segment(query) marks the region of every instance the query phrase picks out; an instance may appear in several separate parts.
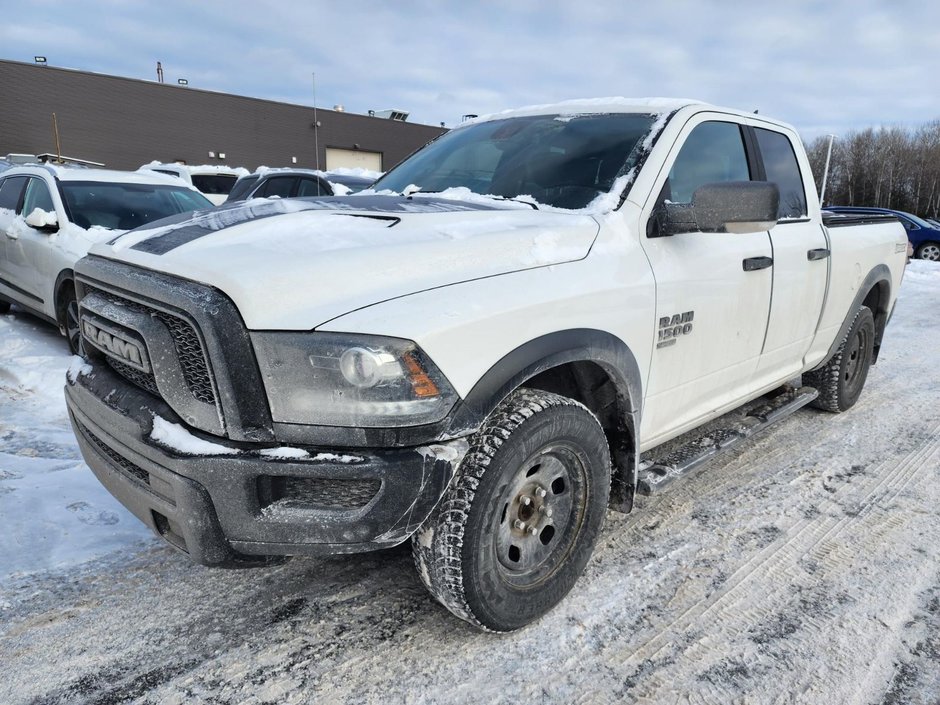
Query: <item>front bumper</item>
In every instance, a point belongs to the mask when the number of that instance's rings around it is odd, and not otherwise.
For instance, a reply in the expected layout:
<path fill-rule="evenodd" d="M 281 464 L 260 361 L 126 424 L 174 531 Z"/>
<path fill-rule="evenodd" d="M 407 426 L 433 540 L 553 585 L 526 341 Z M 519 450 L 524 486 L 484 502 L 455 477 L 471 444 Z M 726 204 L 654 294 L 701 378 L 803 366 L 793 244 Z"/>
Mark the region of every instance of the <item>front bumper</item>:
<path fill-rule="evenodd" d="M 180 421 L 165 403 L 125 382 L 103 364 L 66 385 L 66 402 L 83 457 L 103 485 L 142 522 L 197 563 L 215 566 L 235 566 L 263 556 L 347 553 L 374 550 L 403 542 L 423 523 L 444 492 L 468 446 L 464 440 L 410 448 L 378 449 L 305 448 L 307 457 L 295 458 L 288 453 L 265 455 L 261 444 L 233 443 L 211 438 L 212 443 L 229 448 L 231 455 L 186 455 L 162 445 L 150 438 L 155 415 L 176 424 Z"/>

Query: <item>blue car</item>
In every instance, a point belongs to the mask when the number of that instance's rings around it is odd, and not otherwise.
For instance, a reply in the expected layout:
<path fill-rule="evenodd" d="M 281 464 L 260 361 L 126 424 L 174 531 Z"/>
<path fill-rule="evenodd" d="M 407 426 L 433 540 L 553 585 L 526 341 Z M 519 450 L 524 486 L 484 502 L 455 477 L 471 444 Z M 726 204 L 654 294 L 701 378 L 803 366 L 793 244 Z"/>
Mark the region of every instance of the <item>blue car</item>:
<path fill-rule="evenodd" d="M 826 206 L 825 210 L 844 213 L 856 213 L 860 214 L 869 213 L 892 214 L 898 218 L 907 231 L 908 238 L 914 250 L 915 258 L 933 261 L 940 261 L 940 228 L 933 223 L 907 212 L 875 207 L 837 206 Z"/>

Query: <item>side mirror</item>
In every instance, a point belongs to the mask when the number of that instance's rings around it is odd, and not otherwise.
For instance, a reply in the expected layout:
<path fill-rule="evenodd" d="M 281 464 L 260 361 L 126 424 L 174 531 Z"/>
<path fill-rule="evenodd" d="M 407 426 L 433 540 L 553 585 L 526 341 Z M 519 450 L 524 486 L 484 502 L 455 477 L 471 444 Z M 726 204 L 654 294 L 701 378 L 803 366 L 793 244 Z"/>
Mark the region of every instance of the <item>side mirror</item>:
<path fill-rule="evenodd" d="M 36 207 L 25 219 L 26 224 L 42 232 L 51 233 L 57 232 L 59 229 L 56 213 L 52 212 L 48 212 Z"/>
<path fill-rule="evenodd" d="M 775 183 L 754 181 L 720 182 L 704 184 L 693 193 L 691 204 L 663 203 L 651 223 L 655 223 L 655 235 L 665 236 L 688 232 L 711 232 L 750 233 L 770 230 L 776 224 L 779 204 L 779 188 Z"/>

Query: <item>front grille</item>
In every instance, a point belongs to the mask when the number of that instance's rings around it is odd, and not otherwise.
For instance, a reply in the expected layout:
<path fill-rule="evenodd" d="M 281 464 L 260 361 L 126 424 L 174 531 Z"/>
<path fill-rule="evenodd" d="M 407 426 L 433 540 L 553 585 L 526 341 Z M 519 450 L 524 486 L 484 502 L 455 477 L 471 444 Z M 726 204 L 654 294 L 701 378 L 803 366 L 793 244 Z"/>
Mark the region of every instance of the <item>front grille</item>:
<path fill-rule="evenodd" d="M 216 400 L 206 359 L 201 343 L 192 325 L 181 319 L 163 312 L 157 312 L 158 317 L 166 324 L 172 335 L 183 374 L 190 391 L 196 399 L 205 403 L 214 405 Z"/>
<path fill-rule="evenodd" d="M 150 484 L 150 476 L 148 472 L 130 461 L 119 454 L 102 441 L 86 427 L 79 423 L 79 427 L 86 438 L 104 455 L 126 474 L 149 486 Z"/>
<path fill-rule="evenodd" d="M 261 506 L 272 511 L 278 511 L 293 508 L 324 509 L 358 509 L 368 504 L 380 489 L 381 481 L 377 479 L 334 479 L 274 476 L 259 476 L 258 481 L 258 493 Z"/>
<path fill-rule="evenodd" d="M 147 373 L 136 369 L 109 356 L 106 359 L 109 366 L 115 371 L 129 381 L 157 396 L 159 395 L 155 379 L 152 373 Z"/>
<path fill-rule="evenodd" d="M 185 381 L 190 392 L 194 398 L 206 404 L 216 405 L 216 397 L 208 364 L 199 336 L 191 323 L 180 317 L 98 288 L 89 286 L 86 291 L 98 294 L 114 304 L 155 317 L 162 321 L 170 331 Z M 109 357 L 108 361 L 112 368 L 132 383 L 154 394 L 158 394 L 156 384 L 152 374 L 142 373 Z"/>

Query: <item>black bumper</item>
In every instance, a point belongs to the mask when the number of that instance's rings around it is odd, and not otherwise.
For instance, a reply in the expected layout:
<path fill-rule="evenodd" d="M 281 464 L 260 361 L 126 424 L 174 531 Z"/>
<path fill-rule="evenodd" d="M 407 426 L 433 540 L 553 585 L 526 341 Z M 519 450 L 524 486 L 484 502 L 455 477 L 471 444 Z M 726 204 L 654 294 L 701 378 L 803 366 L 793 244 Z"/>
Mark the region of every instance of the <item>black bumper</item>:
<path fill-rule="evenodd" d="M 164 403 L 128 384 L 104 365 L 66 385 L 66 398 L 73 427 L 85 460 L 102 484 L 141 521 L 197 563 L 215 566 L 236 566 L 264 556 L 347 553 L 373 550 L 401 543 L 417 530 L 443 494 L 466 448 L 465 440 L 414 448 L 376 449 L 304 448 L 308 456 L 300 459 L 265 455 L 263 446 L 207 439 L 232 451 L 224 455 L 183 455 L 150 439 L 155 415 L 175 424 L 181 422 Z"/>

